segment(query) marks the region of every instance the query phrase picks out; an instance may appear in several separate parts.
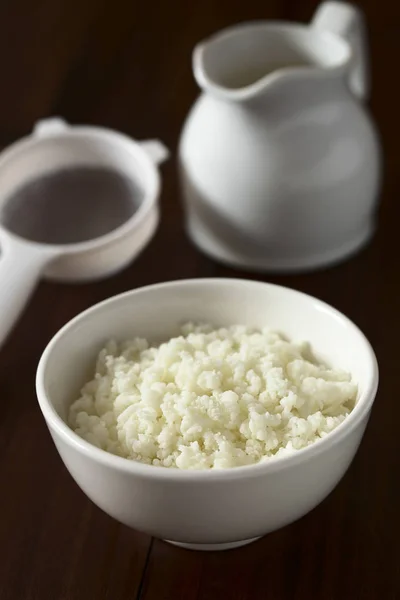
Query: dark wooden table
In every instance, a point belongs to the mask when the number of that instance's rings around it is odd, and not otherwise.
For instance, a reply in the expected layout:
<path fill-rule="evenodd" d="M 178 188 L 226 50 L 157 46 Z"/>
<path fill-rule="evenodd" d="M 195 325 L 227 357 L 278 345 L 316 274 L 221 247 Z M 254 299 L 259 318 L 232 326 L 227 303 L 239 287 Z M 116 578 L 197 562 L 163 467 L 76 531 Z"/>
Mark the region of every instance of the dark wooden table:
<path fill-rule="evenodd" d="M 400 507 L 399 365 L 399 255 L 400 179 L 399 111 L 400 3 L 385 0 L 362 1 L 370 25 L 373 83 L 371 108 L 381 131 L 386 159 L 379 230 L 370 247 L 349 262 L 323 272 L 301 276 L 265 278 L 314 294 L 345 312 L 365 331 L 377 353 L 381 371 L 380 389 L 368 430 L 357 456 L 347 475 L 327 500 L 306 517 L 248 547 L 225 553 L 196 553 L 178 549 L 118 524 L 91 504 L 69 476 L 52 443 L 36 401 L 34 387 L 35 366 L 46 343 L 63 324 L 85 308 L 109 296 L 152 282 L 198 276 L 250 276 L 218 266 L 198 253 L 184 236 L 174 159 L 163 168 L 162 223 L 156 237 L 136 263 L 122 273 L 103 282 L 78 286 L 41 283 L 24 315 L 0 354 L 0 600 L 70 600 L 257 599 L 392 600 L 400 598 Z M 197 93 L 191 74 L 190 53 L 194 44 L 211 32 L 233 22 L 261 17 L 309 20 L 316 5 L 316 0 L 221 0 L 145 2 L 117 0 L 2 0 L 0 7 L 0 142 L 3 146 L 29 131 L 36 119 L 59 113 L 72 122 L 100 124 L 121 130 L 137 138 L 159 137 L 174 150 L 185 114 Z"/>

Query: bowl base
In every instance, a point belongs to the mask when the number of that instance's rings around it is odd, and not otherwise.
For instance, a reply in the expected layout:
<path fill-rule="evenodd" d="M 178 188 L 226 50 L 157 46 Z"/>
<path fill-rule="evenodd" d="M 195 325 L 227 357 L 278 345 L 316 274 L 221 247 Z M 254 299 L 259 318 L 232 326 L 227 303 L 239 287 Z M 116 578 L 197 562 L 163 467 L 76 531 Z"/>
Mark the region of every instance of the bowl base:
<path fill-rule="evenodd" d="M 234 549 L 251 543 L 261 538 L 259 537 L 228 543 L 204 544 L 198 544 L 182 543 L 168 540 L 164 540 L 166 542 L 185 549 L 203 551 L 220 551 Z"/>

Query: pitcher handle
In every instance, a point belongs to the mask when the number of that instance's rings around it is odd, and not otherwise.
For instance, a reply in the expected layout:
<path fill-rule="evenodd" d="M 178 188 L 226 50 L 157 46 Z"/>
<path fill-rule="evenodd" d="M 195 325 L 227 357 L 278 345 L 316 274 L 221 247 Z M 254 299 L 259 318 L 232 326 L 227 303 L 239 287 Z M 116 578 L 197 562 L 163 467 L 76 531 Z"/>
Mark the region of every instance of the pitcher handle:
<path fill-rule="evenodd" d="M 341 37 L 348 42 L 351 47 L 353 54 L 349 77 L 349 87 L 353 94 L 359 99 L 364 101 L 368 100 L 370 85 L 369 62 L 368 55 L 365 23 L 363 14 L 358 8 L 348 3 L 332 1 L 328 1 L 321 4 L 318 8 L 312 20 L 312 26 L 323 31 L 328 31 Z"/>

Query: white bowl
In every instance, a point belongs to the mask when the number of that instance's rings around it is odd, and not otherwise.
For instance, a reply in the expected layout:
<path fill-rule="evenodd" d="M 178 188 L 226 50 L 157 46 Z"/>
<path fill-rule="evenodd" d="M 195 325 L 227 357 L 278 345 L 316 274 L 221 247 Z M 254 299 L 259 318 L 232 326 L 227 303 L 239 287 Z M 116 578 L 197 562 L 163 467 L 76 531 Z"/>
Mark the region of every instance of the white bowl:
<path fill-rule="evenodd" d="M 310 296 L 279 286 L 237 279 L 196 279 L 155 285 L 116 296 L 89 309 L 64 326 L 48 345 L 39 363 L 36 385 L 40 407 L 61 457 L 73 478 L 92 501 L 107 513 L 124 524 L 147 533 L 188 547 L 202 549 L 222 549 L 241 545 L 293 521 L 307 513 L 327 496 L 346 472 L 360 444 L 377 390 L 378 368 L 373 350 L 361 331 L 343 315 L 328 305 Z M 287 457 L 273 458 L 267 463 L 224 470 L 186 471 L 146 465 L 112 455 L 93 446 L 79 437 L 66 424 L 69 405 L 78 396 L 81 385 L 90 377 L 98 351 L 109 338 L 124 339 L 138 335 L 158 342 L 177 334 L 180 325 L 190 320 L 208 322 L 217 325 L 241 324 L 258 327 L 269 326 L 286 334 L 291 340 L 310 340 L 316 356 L 334 366 L 350 371 L 359 387 L 358 402 L 348 418 L 334 431 L 316 443 Z"/>

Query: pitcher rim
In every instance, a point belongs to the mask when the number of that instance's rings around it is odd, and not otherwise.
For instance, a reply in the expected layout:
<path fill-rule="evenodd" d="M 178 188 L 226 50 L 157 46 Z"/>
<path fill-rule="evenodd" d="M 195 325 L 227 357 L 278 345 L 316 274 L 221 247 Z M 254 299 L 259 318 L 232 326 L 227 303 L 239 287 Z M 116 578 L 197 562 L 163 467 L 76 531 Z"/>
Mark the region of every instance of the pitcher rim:
<path fill-rule="evenodd" d="M 254 20 L 231 25 L 212 34 L 195 46 L 192 56 L 192 61 L 194 76 L 201 89 L 212 91 L 216 96 L 222 96 L 226 99 L 237 100 L 244 100 L 255 96 L 271 83 L 279 81 L 289 75 L 293 78 L 300 79 L 306 75 L 315 79 L 335 78 L 345 75 L 353 57 L 353 51 L 349 43 L 338 35 L 329 31 L 319 31 L 310 24 L 302 24 L 294 22 L 277 20 L 269 21 L 260 21 Z M 261 30 L 291 32 L 295 31 L 308 34 L 321 41 L 335 44 L 337 48 L 342 49 L 342 57 L 334 64 L 325 66 L 316 64 L 312 65 L 282 67 L 275 71 L 268 73 L 251 83 L 237 88 L 226 87 L 215 81 L 206 74 L 204 67 L 204 53 L 211 43 L 221 40 L 227 40 L 235 35 L 240 31 Z"/>

